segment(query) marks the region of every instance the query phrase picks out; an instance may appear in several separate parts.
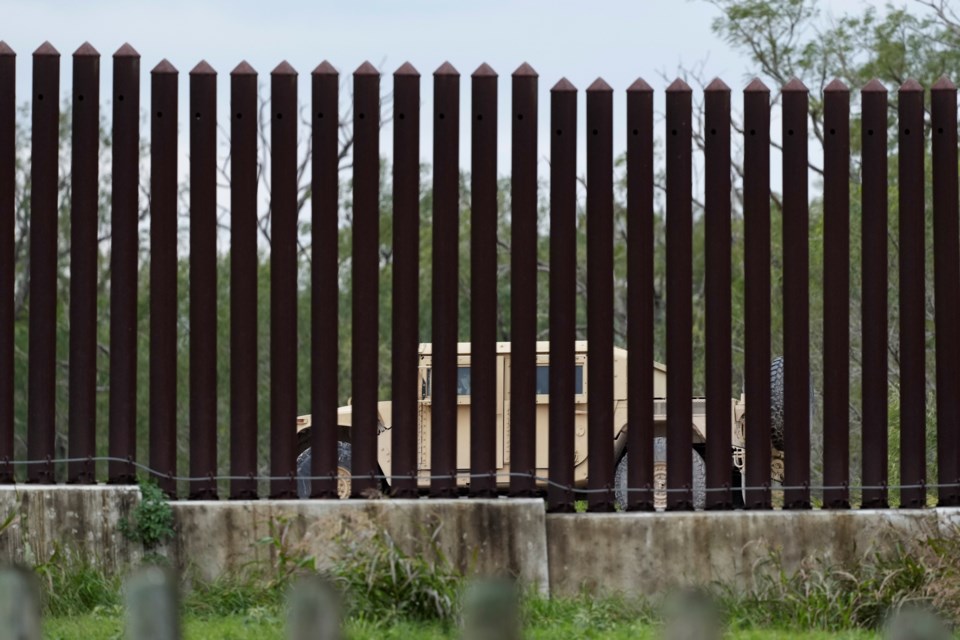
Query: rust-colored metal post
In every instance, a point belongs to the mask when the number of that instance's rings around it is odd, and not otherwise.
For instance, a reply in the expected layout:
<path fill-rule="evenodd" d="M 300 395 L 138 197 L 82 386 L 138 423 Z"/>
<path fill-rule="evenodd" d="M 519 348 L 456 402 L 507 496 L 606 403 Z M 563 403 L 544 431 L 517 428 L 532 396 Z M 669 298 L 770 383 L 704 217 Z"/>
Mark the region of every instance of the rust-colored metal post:
<path fill-rule="evenodd" d="M 216 199 L 216 101 L 216 71 L 205 61 L 201 61 L 190 72 L 190 246 L 189 325 L 190 329 L 189 354 L 189 414 L 190 476 L 194 478 L 207 477 L 211 480 L 190 483 L 189 494 L 190 499 L 216 499 L 217 443 L 217 373 L 216 352 L 217 330 L 217 281 L 216 240 L 217 222 Z"/>
<path fill-rule="evenodd" d="M 667 360 L 667 489 L 667 510 L 693 510 L 692 481 L 692 286 L 692 200 L 691 89 L 683 80 L 677 79 L 666 90 L 666 234 L 667 328 L 666 332 Z"/>
<path fill-rule="evenodd" d="M 938 506 L 960 506 L 960 397 L 960 306 L 960 226 L 958 220 L 957 100 L 956 86 L 946 77 L 942 77 L 931 87 L 933 202 L 936 331 L 937 449 L 939 493 Z"/>
<path fill-rule="evenodd" d="M 577 90 L 565 77 L 551 88 L 550 147 L 550 248 L 549 321 L 550 355 L 549 380 L 549 430 L 548 475 L 557 485 L 548 486 L 549 509 L 553 512 L 575 512 L 574 493 L 569 489 L 574 483 L 575 447 L 576 241 L 577 177 L 576 172 Z"/>
<path fill-rule="evenodd" d="M 297 71 L 284 60 L 271 73 L 271 270 L 271 373 L 271 415 L 270 436 L 271 498 L 296 498 L 295 465 L 296 460 L 297 370 L 297 282 L 298 278 L 297 257 L 297 128 L 298 124 Z"/>
<path fill-rule="evenodd" d="M 409 63 L 405 63 L 394 74 L 394 113 L 393 240 L 394 246 L 392 395 L 393 399 L 393 487 L 395 496 L 409 498 L 417 497 L 417 474 L 418 408 L 420 393 L 418 386 L 419 304 L 420 262 L 419 258 L 420 220 L 419 204 L 420 172 L 420 73 Z"/>
<path fill-rule="evenodd" d="M 319 479 L 313 481 L 311 496 L 317 498 L 337 498 L 338 434 L 338 386 L 339 368 L 338 315 L 340 290 L 338 276 L 339 222 L 339 74 L 331 63 L 324 61 L 312 73 L 313 134 L 312 183 L 312 250 L 311 367 L 312 425 L 310 438 L 312 474 Z M 398 442 L 394 439 L 396 456 Z"/>
<path fill-rule="evenodd" d="M 770 116 L 769 90 L 758 78 L 744 89 L 744 190 L 745 350 L 745 394 L 749 415 L 746 419 L 746 485 L 745 508 L 750 509 L 770 509 L 771 415 L 769 367 L 770 363 L 770 168 L 769 164 Z"/>
<path fill-rule="evenodd" d="M 497 116 L 498 76 L 488 65 L 483 64 L 472 74 L 471 215 L 471 404 L 470 410 L 471 496 L 490 497 L 496 493 L 496 442 L 497 420 L 496 402 L 497 272 L 497 217 L 498 213 L 497 156 Z"/>
<path fill-rule="evenodd" d="M 537 267 L 537 168 L 538 76 L 531 66 L 524 63 L 512 75 L 511 233 L 510 303 L 511 307 L 510 404 L 510 471 L 528 475 L 510 477 L 510 496 L 531 496 L 535 490 L 536 451 L 536 375 Z"/>
<path fill-rule="evenodd" d="M 706 416 L 708 425 L 726 425 L 730 420 L 730 401 L 732 381 L 731 346 L 731 164 L 730 88 L 718 78 L 705 88 L 705 235 L 705 329 L 706 347 L 705 360 Z M 706 508 L 712 510 L 732 509 L 731 477 L 731 429 L 709 429 L 706 454 L 706 487 L 713 490 L 706 494 Z"/>
<path fill-rule="evenodd" d="M 627 346 L 628 350 L 627 375 L 630 401 L 628 405 L 628 488 L 645 490 L 630 492 L 627 496 L 628 510 L 649 511 L 654 510 L 653 481 L 653 405 L 654 383 L 653 375 L 654 281 L 654 180 L 653 89 L 642 79 L 637 79 L 627 90 L 627 228 L 629 248 L 627 252 Z"/>
<path fill-rule="evenodd" d="M 159 486 L 171 497 L 176 497 L 176 484 L 172 477 L 177 473 L 177 316 L 177 206 L 178 192 L 177 153 L 178 71 L 165 58 L 151 71 L 151 172 L 150 195 L 150 344 L 149 449 L 150 467 L 163 475 L 157 478 Z"/>
<path fill-rule="evenodd" d="M 613 511 L 614 460 L 610 435 L 613 431 L 613 144 L 612 127 L 613 89 L 600 77 L 586 91 L 587 124 L 587 330 L 589 357 L 589 380 L 590 410 L 588 414 L 588 490 L 599 491 L 588 495 L 588 510 L 596 512 Z"/>
<path fill-rule="evenodd" d="M 456 471 L 456 435 L 458 304 L 459 161 L 459 73 L 447 61 L 434 72 L 434 171 L 432 297 L 432 398 L 431 461 L 432 475 L 449 477 L 431 479 L 430 494 L 434 497 L 453 497 L 456 492 L 456 482 L 452 477 Z"/>
<path fill-rule="evenodd" d="M 627 375 L 630 401 L 628 405 L 628 488 L 645 490 L 627 493 L 628 510 L 649 511 L 654 510 L 653 481 L 653 405 L 654 383 L 653 375 L 654 281 L 654 180 L 653 89 L 642 79 L 637 79 L 627 90 L 627 228 L 629 248 L 627 252 L 627 346 L 628 350 Z"/>
<path fill-rule="evenodd" d="M 901 508 L 923 508 L 926 502 L 925 411 L 925 353 L 924 186 L 924 134 L 923 87 L 914 80 L 908 80 L 900 87 L 898 101 L 899 143 L 899 235 L 900 373 L 900 411 L 901 415 L 900 454 L 901 485 L 900 504 Z"/>
<path fill-rule="evenodd" d="M 849 88 L 839 80 L 833 80 L 824 90 L 824 294 L 823 360 L 824 364 L 824 485 L 844 488 L 824 490 L 824 508 L 849 508 L 849 241 Z M 809 401 L 791 405 L 789 399 L 801 400 L 799 390 L 787 387 L 786 410 L 808 413 Z M 809 375 L 806 369 L 795 373 L 803 376 L 802 387 L 808 386 Z M 791 315 L 785 308 L 784 317 Z M 791 383 L 787 374 L 786 383 Z"/>
<path fill-rule="evenodd" d="M 96 428 L 97 283 L 99 178 L 99 86 L 100 54 L 87 42 L 78 48 L 73 57 L 72 138 L 71 173 L 70 256 L 69 413 L 69 457 L 86 458 L 96 455 Z M 89 484 L 95 482 L 95 463 L 81 462 L 68 465 L 68 482 Z"/>
<path fill-rule="evenodd" d="M 124 44 L 115 53 L 113 59 L 113 101 L 110 290 L 110 376 L 108 452 L 112 458 L 132 460 L 136 457 L 137 410 L 137 361 L 139 260 L 140 184 L 140 55 L 128 44 Z M 128 463 L 113 461 L 108 463 L 108 482 L 129 485 L 136 481 L 135 467 Z"/>
<path fill-rule="evenodd" d="M 784 490 L 784 509 L 810 509 L 810 442 L 809 261 L 808 148 L 808 90 L 799 79 L 793 79 L 782 88 L 783 113 L 782 122 L 783 158 L 783 225 L 782 229 L 783 259 L 783 311 L 784 399 L 785 409 L 783 442 L 774 442 L 785 454 L 785 485 L 798 488 Z M 845 351 L 837 356 L 847 358 Z"/>
<path fill-rule="evenodd" d="M 259 263 L 257 245 L 257 89 L 258 73 L 244 60 L 231 73 L 230 135 L 230 349 L 230 475 L 235 477 L 230 482 L 230 499 L 256 499 L 258 494 L 255 476 L 257 472 L 258 357 L 249 357 L 258 353 L 258 279 Z"/>
<path fill-rule="evenodd" d="M 31 150 L 30 276 L 29 348 L 27 449 L 29 460 L 51 460 L 55 455 L 56 340 L 57 244 L 58 230 L 59 78 L 59 54 L 50 43 L 46 42 L 33 53 L 32 143 Z M 35 483 L 55 483 L 53 462 L 28 466 L 28 481 Z"/>
<path fill-rule="evenodd" d="M 867 487 L 886 487 L 888 475 L 888 404 L 887 267 L 888 171 L 887 148 L 887 89 L 875 78 L 861 89 L 862 191 L 861 252 L 862 268 L 861 330 L 862 370 L 862 484 Z M 886 508 L 888 504 L 887 489 L 863 489 L 862 504 L 863 508 Z"/>
<path fill-rule="evenodd" d="M 352 437 L 353 472 L 357 477 L 351 484 L 353 497 L 363 497 L 368 490 L 376 488 L 378 415 L 377 406 L 379 383 L 378 368 L 379 338 L 379 72 L 369 62 L 365 62 L 354 73 L 353 246 L 352 264 L 353 274 L 352 387 L 353 409 Z"/>
<path fill-rule="evenodd" d="M 15 204 L 16 138 L 16 54 L 5 42 L 0 41 L 0 484 L 14 481 L 13 467 L 8 464 L 14 458 L 14 308 L 15 274 L 14 254 L 15 246 Z"/>

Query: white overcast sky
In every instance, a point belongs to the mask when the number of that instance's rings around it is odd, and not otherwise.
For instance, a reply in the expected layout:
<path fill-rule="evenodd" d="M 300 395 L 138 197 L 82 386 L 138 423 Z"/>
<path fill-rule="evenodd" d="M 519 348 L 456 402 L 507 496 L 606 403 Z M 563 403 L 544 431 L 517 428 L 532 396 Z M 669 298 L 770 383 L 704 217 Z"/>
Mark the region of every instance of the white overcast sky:
<path fill-rule="evenodd" d="M 509 74 L 524 61 L 530 63 L 540 74 L 540 175 L 547 176 L 549 88 L 563 76 L 580 88 L 580 115 L 583 119 L 583 90 L 600 75 L 615 89 L 616 152 L 622 151 L 624 137 L 623 90 L 639 76 L 655 87 L 657 109 L 663 109 L 663 74 L 672 75 L 679 66 L 702 65 L 704 76 L 721 76 L 734 90 L 734 107 L 740 104 L 740 88 L 747 83 L 750 63 L 713 34 L 709 26 L 718 11 L 701 0 L 543 0 L 457 0 L 341 0 L 337 2 L 294 2 L 254 0 L 211 1 L 187 0 L 138 1 L 122 0 L 4 0 L 0 35 L 18 54 L 18 101 L 25 101 L 30 93 L 30 53 L 46 39 L 61 51 L 61 95 L 69 93 L 70 53 L 87 40 L 103 55 L 101 78 L 104 113 L 109 115 L 110 55 L 126 41 L 141 53 L 143 109 L 149 105 L 149 69 L 166 57 L 180 70 L 181 150 L 186 160 L 188 71 L 203 58 L 219 72 L 219 110 L 226 117 L 229 97 L 229 71 L 243 59 L 255 66 L 266 89 L 270 70 L 285 59 L 299 71 L 300 102 L 308 102 L 310 70 L 327 58 L 346 76 L 367 59 L 383 71 L 382 91 L 391 90 L 393 70 L 408 60 L 422 73 L 423 114 L 431 112 L 431 73 L 447 59 L 461 72 L 461 165 L 469 169 L 469 73 L 486 61 L 500 74 L 501 114 L 509 104 Z M 500 117 L 499 171 L 509 173 L 509 120 Z M 863 8 L 865 0 L 829 0 L 822 3 L 827 15 Z M 429 163 L 431 146 L 430 127 L 423 126 L 422 156 Z M 390 131 L 387 127 L 381 137 L 381 153 L 390 157 Z"/>

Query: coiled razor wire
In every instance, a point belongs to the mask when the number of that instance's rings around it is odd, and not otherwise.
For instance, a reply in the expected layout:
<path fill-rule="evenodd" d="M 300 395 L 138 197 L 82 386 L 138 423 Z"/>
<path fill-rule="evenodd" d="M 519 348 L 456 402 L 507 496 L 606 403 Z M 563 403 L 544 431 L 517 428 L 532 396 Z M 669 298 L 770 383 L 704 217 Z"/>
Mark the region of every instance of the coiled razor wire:
<path fill-rule="evenodd" d="M 613 486 L 597 489 L 579 488 L 557 482 L 549 478 L 526 472 L 459 473 L 451 474 L 418 474 L 402 475 L 366 474 L 304 475 L 292 474 L 285 476 L 258 475 L 252 474 L 244 476 L 212 474 L 200 477 L 184 476 L 162 472 L 130 459 L 111 456 L 52 458 L 41 460 L 0 460 L 0 467 L 13 466 L 47 465 L 77 463 L 114 462 L 131 466 L 152 476 L 178 482 L 238 481 L 243 480 L 249 481 L 350 480 L 445 480 L 495 478 L 531 478 L 540 483 L 582 495 L 608 493 L 615 491 Z M 960 488 L 960 479 L 949 483 L 926 483 L 866 485 L 782 485 L 705 487 L 696 491 L 721 492 L 734 490 L 753 491 L 793 491 L 802 490 L 819 491 L 840 490 L 863 491 L 919 489 Z M 687 493 L 694 491 L 691 486 L 678 488 L 630 487 L 619 490 L 628 492 Z"/>

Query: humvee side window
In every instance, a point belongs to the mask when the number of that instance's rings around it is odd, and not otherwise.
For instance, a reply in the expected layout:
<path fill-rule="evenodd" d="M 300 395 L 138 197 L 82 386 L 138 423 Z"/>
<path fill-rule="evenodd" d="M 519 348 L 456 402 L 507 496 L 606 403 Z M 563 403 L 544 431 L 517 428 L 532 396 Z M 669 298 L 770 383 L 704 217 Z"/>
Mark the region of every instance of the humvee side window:
<path fill-rule="evenodd" d="M 425 399 L 431 396 L 432 369 L 426 369 L 426 374 L 423 380 L 422 384 L 421 393 L 421 397 Z"/>
<path fill-rule="evenodd" d="M 545 395 L 549 394 L 549 365 L 538 365 L 536 369 L 536 395 Z M 575 368 L 574 393 L 578 395 L 583 393 L 583 365 L 577 365 Z"/>
<path fill-rule="evenodd" d="M 545 395 L 549 394 L 549 365 L 538 365 L 536 368 L 536 395 Z"/>
<path fill-rule="evenodd" d="M 466 396 L 471 395 L 471 372 L 469 366 L 461 366 L 457 368 L 457 395 Z M 430 397 L 432 393 L 432 369 L 427 369 L 425 378 L 422 384 L 421 392 L 424 399 Z"/>
<path fill-rule="evenodd" d="M 469 366 L 461 366 L 457 368 L 457 394 L 463 396 L 469 396 L 471 393 L 471 370 Z"/>

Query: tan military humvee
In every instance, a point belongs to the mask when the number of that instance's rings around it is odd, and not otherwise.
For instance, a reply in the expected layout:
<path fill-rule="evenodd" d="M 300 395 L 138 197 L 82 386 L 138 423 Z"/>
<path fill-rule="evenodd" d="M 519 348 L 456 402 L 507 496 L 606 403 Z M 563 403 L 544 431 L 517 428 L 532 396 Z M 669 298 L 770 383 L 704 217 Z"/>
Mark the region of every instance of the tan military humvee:
<path fill-rule="evenodd" d="M 626 501 L 627 383 L 627 351 L 614 348 L 614 413 L 611 440 L 617 465 L 616 478 L 617 500 L 622 506 Z M 575 482 L 578 487 L 586 486 L 588 468 L 587 417 L 589 398 L 589 359 L 586 341 L 578 341 L 576 345 L 575 406 Z M 429 487 L 431 451 L 431 409 L 430 382 L 432 351 L 430 344 L 421 344 L 419 373 L 418 456 L 419 485 L 423 490 Z M 496 452 L 497 472 L 509 473 L 510 342 L 497 343 Z M 666 466 L 666 367 L 654 361 L 654 465 L 655 503 L 662 508 L 665 504 Z M 470 429 L 470 343 L 458 343 L 458 393 L 457 468 L 465 473 L 458 483 L 462 488 L 468 486 Z M 548 476 L 548 390 L 549 342 L 538 342 L 536 361 L 536 456 L 537 476 Z M 694 505 L 702 508 L 705 496 L 705 441 L 707 430 L 704 398 L 693 398 L 692 442 L 694 447 L 693 463 Z M 731 486 L 738 486 L 744 465 L 744 438 L 745 408 L 742 398 L 730 400 L 730 422 L 720 427 L 731 429 Z M 340 430 L 339 467 L 341 478 L 337 489 L 342 497 L 349 497 L 350 453 L 349 432 L 352 421 L 352 407 L 348 405 L 338 409 Z M 380 428 L 378 439 L 378 462 L 384 476 L 391 476 L 391 401 L 380 401 L 378 405 Z M 301 452 L 297 463 L 298 476 L 310 476 L 309 432 L 312 417 L 305 415 L 296 419 Z M 783 455 L 773 447 L 773 479 L 782 480 Z M 309 495 L 309 482 L 301 481 L 298 489 L 302 497 Z M 498 487 L 505 490 L 510 482 L 505 475 L 498 478 Z"/>

